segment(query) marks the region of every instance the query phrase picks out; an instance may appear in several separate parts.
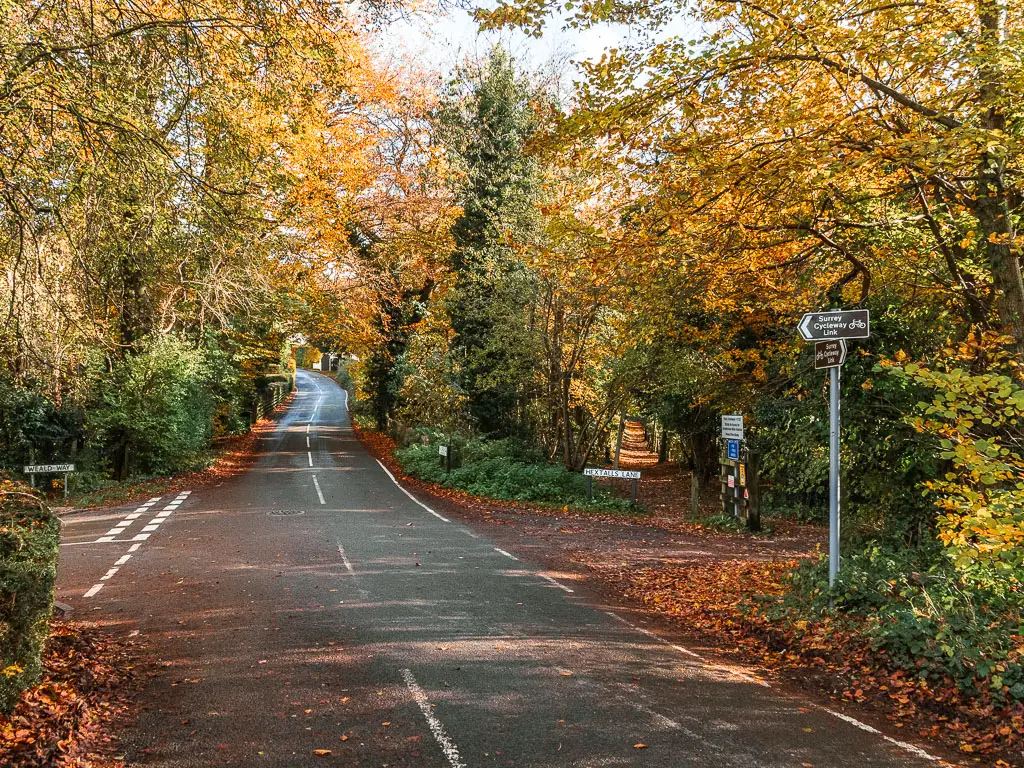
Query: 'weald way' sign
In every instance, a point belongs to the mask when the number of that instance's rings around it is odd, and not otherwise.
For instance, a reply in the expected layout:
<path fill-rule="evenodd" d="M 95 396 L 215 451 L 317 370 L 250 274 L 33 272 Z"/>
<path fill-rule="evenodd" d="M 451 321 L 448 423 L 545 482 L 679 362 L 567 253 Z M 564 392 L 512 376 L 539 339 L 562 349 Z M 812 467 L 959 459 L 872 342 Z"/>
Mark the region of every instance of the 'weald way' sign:
<path fill-rule="evenodd" d="M 642 474 L 638 471 L 594 468 L 588 468 L 583 469 L 584 476 L 593 477 L 619 478 L 639 480 Z"/>
<path fill-rule="evenodd" d="M 32 465 L 24 466 L 23 470 L 24 474 L 70 473 L 75 471 L 75 464 L 49 464 L 47 465 Z"/>
<path fill-rule="evenodd" d="M 854 310 L 805 313 L 797 329 L 805 341 L 827 341 L 843 339 L 864 339 L 870 337 L 870 317 L 869 310 L 863 309 Z"/>

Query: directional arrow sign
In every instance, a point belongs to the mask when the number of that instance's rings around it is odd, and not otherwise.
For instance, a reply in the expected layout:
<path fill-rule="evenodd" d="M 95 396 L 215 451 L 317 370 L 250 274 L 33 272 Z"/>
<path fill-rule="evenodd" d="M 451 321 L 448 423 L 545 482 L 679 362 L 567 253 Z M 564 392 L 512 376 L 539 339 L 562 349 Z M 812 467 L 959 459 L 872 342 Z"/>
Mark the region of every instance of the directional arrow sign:
<path fill-rule="evenodd" d="M 807 313 L 803 317 L 798 327 L 801 337 L 807 341 L 825 341 L 843 339 L 861 339 L 870 337 L 870 315 L 868 309 Z"/>
<path fill-rule="evenodd" d="M 815 369 L 821 369 L 842 366 L 846 360 L 847 349 L 845 341 L 841 339 L 837 341 L 820 341 L 815 343 Z"/>

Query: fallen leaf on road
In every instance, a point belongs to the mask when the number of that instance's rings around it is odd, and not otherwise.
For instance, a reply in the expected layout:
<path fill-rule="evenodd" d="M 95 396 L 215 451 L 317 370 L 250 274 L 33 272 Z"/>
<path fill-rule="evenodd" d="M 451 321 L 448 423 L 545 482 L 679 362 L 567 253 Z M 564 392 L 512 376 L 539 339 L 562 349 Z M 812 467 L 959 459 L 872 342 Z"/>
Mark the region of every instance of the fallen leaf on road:
<path fill-rule="evenodd" d="M 387 727 L 391 725 L 391 722 L 389 721 L 385 721 L 387 722 L 383 722 L 380 724 L 384 727 Z"/>
<path fill-rule="evenodd" d="M 574 674 L 570 671 L 563 671 L 559 673 L 559 675 L 565 677 L 570 677 Z"/>
<path fill-rule="evenodd" d="M 647 745 L 643 743 L 638 743 L 633 745 L 635 749 L 646 749 Z"/>
<path fill-rule="evenodd" d="M 328 756 L 332 754 L 332 751 L 328 749 L 314 749 L 312 753 L 316 756 Z"/>
<path fill-rule="evenodd" d="M 340 741 L 346 741 L 350 738 L 346 735 L 341 735 L 339 738 Z"/>

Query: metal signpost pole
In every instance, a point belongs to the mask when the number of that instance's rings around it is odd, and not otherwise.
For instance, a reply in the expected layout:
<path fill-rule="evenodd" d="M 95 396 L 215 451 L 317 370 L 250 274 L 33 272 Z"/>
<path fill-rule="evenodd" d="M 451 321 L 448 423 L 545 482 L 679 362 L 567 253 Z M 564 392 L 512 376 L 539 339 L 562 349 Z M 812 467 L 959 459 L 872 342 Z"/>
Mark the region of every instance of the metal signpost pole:
<path fill-rule="evenodd" d="M 839 570 L 840 528 L 840 376 L 841 367 L 830 367 L 830 422 L 829 477 L 830 499 L 829 532 L 829 586 L 833 587 Z"/>

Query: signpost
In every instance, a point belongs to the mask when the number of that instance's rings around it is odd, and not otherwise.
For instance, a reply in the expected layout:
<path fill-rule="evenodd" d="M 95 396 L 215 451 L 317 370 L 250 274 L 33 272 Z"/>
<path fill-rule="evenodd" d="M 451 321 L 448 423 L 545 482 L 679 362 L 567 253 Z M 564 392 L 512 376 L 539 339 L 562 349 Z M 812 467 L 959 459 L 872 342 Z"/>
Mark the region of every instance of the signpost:
<path fill-rule="evenodd" d="M 847 351 L 845 340 L 841 339 L 837 341 L 820 341 L 815 343 L 815 369 L 823 369 L 837 367 L 841 367 L 845 362 Z"/>
<path fill-rule="evenodd" d="M 744 424 L 742 414 L 721 415 L 721 435 L 723 439 L 740 441 L 744 440 Z"/>
<path fill-rule="evenodd" d="M 587 480 L 587 497 L 589 502 L 592 496 L 592 478 L 597 477 L 627 479 L 632 480 L 632 503 L 636 504 L 637 496 L 637 487 L 641 474 L 639 471 L 587 467 L 582 471 Z"/>
<path fill-rule="evenodd" d="M 837 310 L 826 312 L 814 312 L 804 314 L 798 327 L 798 331 L 805 341 L 826 341 L 844 339 L 865 339 L 870 337 L 870 318 L 869 309 L 843 311 Z"/>
<path fill-rule="evenodd" d="M 26 465 L 23 469 L 24 474 L 30 475 L 30 483 L 31 487 L 35 488 L 35 474 L 64 474 L 63 482 L 64 498 L 67 499 L 68 493 L 68 474 L 75 471 L 75 464 L 48 464 L 46 465 Z"/>
<path fill-rule="evenodd" d="M 450 473 L 452 468 L 452 456 L 448 445 L 438 445 L 438 454 L 443 458 L 446 471 Z"/>
<path fill-rule="evenodd" d="M 738 440 L 731 439 L 727 441 L 727 455 L 729 459 L 738 461 L 740 457 L 740 441 Z"/>
<path fill-rule="evenodd" d="M 870 314 L 868 309 L 806 313 L 797 327 L 803 340 L 817 342 L 815 346 L 815 369 L 829 369 L 830 428 L 829 433 L 829 586 L 833 586 L 839 571 L 840 513 L 840 371 L 846 357 L 846 339 L 865 339 L 870 337 Z"/>

